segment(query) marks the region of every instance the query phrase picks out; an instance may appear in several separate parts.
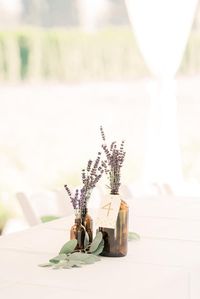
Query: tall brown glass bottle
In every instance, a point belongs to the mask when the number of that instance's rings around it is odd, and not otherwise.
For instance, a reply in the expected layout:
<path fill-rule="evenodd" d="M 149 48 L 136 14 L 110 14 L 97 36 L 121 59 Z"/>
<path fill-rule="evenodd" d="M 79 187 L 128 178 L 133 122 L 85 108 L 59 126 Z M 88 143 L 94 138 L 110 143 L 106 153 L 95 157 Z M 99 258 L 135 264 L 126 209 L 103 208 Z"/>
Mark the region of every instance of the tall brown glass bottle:
<path fill-rule="evenodd" d="M 91 243 L 93 240 L 93 221 L 92 217 L 88 214 L 88 209 L 86 208 L 82 213 L 82 224 L 85 228 L 85 229 L 88 234 L 89 239 L 89 243 Z"/>
<path fill-rule="evenodd" d="M 115 257 L 122 257 L 126 255 L 127 254 L 128 240 L 128 217 L 129 211 L 128 206 L 125 201 L 122 200 L 120 206 L 115 229 L 100 227 L 99 228 L 99 232 L 100 230 L 103 234 L 104 242 L 104 249 L 102 253 L 101 254 L 102 256 Z"/>
<path fill-rule="evenodd" d="M 86 233 L 85 228 L 82 224 L 81 215 L 80 211 L 79 209 L 76 213 L 75 224 L 71 227 L 70 234 L 70 239 L 76 239 L 77 241 L 77 245 L 75 249 L 77 250 L 81 250 L 85 248 L 84 247 L 85 233 Z"/>

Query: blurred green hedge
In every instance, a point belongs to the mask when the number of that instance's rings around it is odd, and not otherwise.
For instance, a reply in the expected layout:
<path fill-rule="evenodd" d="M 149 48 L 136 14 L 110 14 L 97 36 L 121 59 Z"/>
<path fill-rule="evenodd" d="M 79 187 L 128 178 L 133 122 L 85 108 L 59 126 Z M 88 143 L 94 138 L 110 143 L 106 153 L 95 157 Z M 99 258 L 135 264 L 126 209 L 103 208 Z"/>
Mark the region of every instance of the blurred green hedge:
<path fill-rule="evenodd" d="M 71 82 L 94 80 L 127 80 L 147 76 L 149 73 L 141 55 L 132 32 L 129 27 L 118 27 L 114 28 L 110 28 L 91 34 L 82 32 L 76 29 L 65 30 L 61 29 L 47 30 L 31 28 L 20 29 L 17 31 L 6 31 L 0 32 L 0 81 L 37 80 L 51 80 Z M 188 43 L 179 73 L 184 74 L 196 74 L 200 72 L 200 57 L 198 53 L 200 45 L 200 35 L 193 32 Z"/>

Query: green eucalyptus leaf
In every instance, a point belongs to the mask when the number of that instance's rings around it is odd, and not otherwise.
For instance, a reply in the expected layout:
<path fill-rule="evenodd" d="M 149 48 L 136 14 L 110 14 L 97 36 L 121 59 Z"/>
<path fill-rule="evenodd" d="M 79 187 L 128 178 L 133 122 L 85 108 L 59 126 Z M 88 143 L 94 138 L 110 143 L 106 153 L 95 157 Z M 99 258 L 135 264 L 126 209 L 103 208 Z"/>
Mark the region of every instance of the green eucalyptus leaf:
<path fill-rule="evenodd" d="M 68 260 L 66 261 L 62 261 L 57 264 L 56 263 L 53 267 L 53 269 L 58 269 L 62 268 L 65 269 L 69 269 L 73 267 L 81 267 L 84 263 L 80 261 L 76 260 L 72 261 L 74 260 Z"/>
<path fill-rule="evenodd" d="M 53 264 L 49 262 L 50 263 L 45 263 L 37 265 L 40 267 L 49 267 L 53 266 Z"/>
<path fill-rule="evenodd" d="M 92 254 L 95 255 L 99 255 L 101 252 L 102 254 L 102 252 L 104 248 L 104 241 L 103 238 L 99 245 L 97 249 L 95 251 L 94 250 Z"/>
<path fill-rule="evenodd" d="M 98 256 L 91 254 L 79 252 L 77 252 L 72 254 L 68 257 L 69 259 L 69 260 L 82 262 L 87 264 L 92 263 L 93 263 L 100 260 L 100 258 Z"/>
<path fill-rule="evenodd" d="M 63 268 L 67 265 L 68 265 L 68 261 L 60 261 L 59 263 L 55 264 L 54 264 L 52 268 L 54 269 L 58 269 Z"/>
<path fill-rule="evenodd" d="M 76 253 L 72 253 L 69 257 L 68 256 L 69 260 L 74 260 L 83 261 L 83 262 L 88 258 L 86 257 L 90 254 L 79 252 L 74 252 Z"/>
<path fill-rule="evenodd" d="M 88 254 L 87 256 L 87 260 L 86 258 L 84 262 L 87 264 L 92 264 L 100 260 L 100 258 L 95 255 L 92 254 Z"/>
<path fill-rule="evenodd" d="M 102 233 L 98 232 L 95 238 L 90 246 L 90 248 L 89 252 L 74 252 L 75 249 L 77 245 L 77 240 L 71 240 L 65 244 L 64 245 L 61 249 L 59 255 L 49 260 L 49 263 L 40 264 L 39 266 L 42 267 L 51 267 L 54 269 L 61 269 L 59 268 L 68 269 L 74 267 L 80 267 L 84 264 L 92 264 L 100 260 L 101 259 L 97 256 L 103 251 L 104 246 L 104 242 Z M 88 234 L 86 234 L 85 241 L 85 248 L 88 247 L 89 243 L 89 238 Z M 135 239 L 139 237 L 136 233 L 129 233 L 130 237 Z"/>
<path fill-rule="evenodd" d="M 101 232 L 98 232 L 96 235 L 96 236 L 91 244 L 89 251 L 90 252 L 92 253 L 96 251 L 99 246 L 100 242 L 101 243 L 103 236 Z"/>
<path fill-rule="evenodd" d="M 84 244 L 84 248 L 87 248 L 89 244 L 89 236 L 87 232 L 85 234 Z"/>
<path fill-rule="evenodd" d="M 70 263 L 68 262 L 61 267 L 64 269 L 68 269 L 72 268 L 72 265 L 68 264 Z"/>
<path fill-rule="evenodd" d="M 137 240 L 141 239 L 140 238 L 140 237 L 137 233 L 133 232 L 129 232 L 128 235 L 128 241 Z"/>
<path fill-rule="evenodd" d="M 68 260 L 68 265 L 71 267 L 83 267 L 81 266 L 85 263 L 83 261 L 75 260 L 70 260 L 69 262 Z"/>
<path fill-rule="evenodd" d="M 96 255 L 90 254 L 89 256 L 93 258 L 94 262 L 95 260 L 96 262 L 101 260 L 101 258 L 100 257 Z"/>
<path fill-rule="evenodd" d="M 64 244 L 59 253 L 60 254 L 65 254 L 72 253 L 75 249 L 77 245 L 77 241 L 78 240 L 74 239 L 72 240 L 71 240 Z"/>
<path fill-rule="evenodd" d="M 67 259 L 67 255 L 65 254 L 59 254 L 59 255 L 49 260 L 50 263 L 56 264 L 63 260 L 66 260 Z"/>
<path fill-rule="evenodd" d="M 91 264 L 95 263 L 95 260 L 93 258 L 89 258 L 85 260 L 85 264 Z"/>

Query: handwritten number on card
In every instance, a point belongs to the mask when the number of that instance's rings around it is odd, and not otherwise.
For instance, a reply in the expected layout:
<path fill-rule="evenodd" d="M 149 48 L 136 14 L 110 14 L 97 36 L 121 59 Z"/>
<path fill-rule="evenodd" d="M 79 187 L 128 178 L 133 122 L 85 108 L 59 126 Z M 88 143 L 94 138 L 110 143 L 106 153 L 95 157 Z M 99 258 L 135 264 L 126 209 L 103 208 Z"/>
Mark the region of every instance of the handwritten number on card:
<path fill-rule="evenodd" d="M 114 229 L 115 228 L 118 215 L 121 202 L 121 199 L 119 195 L 109 195 L 102 198 L 99 210 L 98 211 L 97 217 L 96 220 L 96 226 L 110 228 Z"/>
<path fill-rule="evenodd" d="M 102 207 L 102 209 L 108 210 L 107 211 L 107 216 L 109 216 L 110 211 L 114 209 L 111 208 L 112 203 L 111 202 L 107 204 Z"/>

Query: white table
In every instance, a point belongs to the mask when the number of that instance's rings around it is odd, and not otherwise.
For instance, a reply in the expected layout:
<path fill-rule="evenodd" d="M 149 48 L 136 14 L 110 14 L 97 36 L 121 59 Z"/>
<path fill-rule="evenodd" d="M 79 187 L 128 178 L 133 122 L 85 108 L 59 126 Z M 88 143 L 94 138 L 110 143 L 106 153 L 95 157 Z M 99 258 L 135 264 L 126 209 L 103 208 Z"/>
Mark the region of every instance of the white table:
<path fill-rule="evenodd" d="M 69 238 L 69 228 L 73 222 L 72 217 L 65 218 L 37 226 L 22 232 L 0 238 L 0 298 L 5 299 L 46 298 L 51 299 L 72 298 L 124 298 L 147 299 L 200 299 L 200 200 L 174 200 L 166 199 L 154 199 L 134 200 L 131 205 L 130 211 L 135 213 L 130 222 L 131 229 L 134 224 L 134 230 L 141 235 L 141 241 L 129 242 L 129 251 L 127 256 L 123 258 L 104 258 L 99 262 L 79 268 L 60 270 L 55 270 L 38 267 L 38 264 L 46 262 L 50 258 L 57 254 L 60 248 Z"/>

